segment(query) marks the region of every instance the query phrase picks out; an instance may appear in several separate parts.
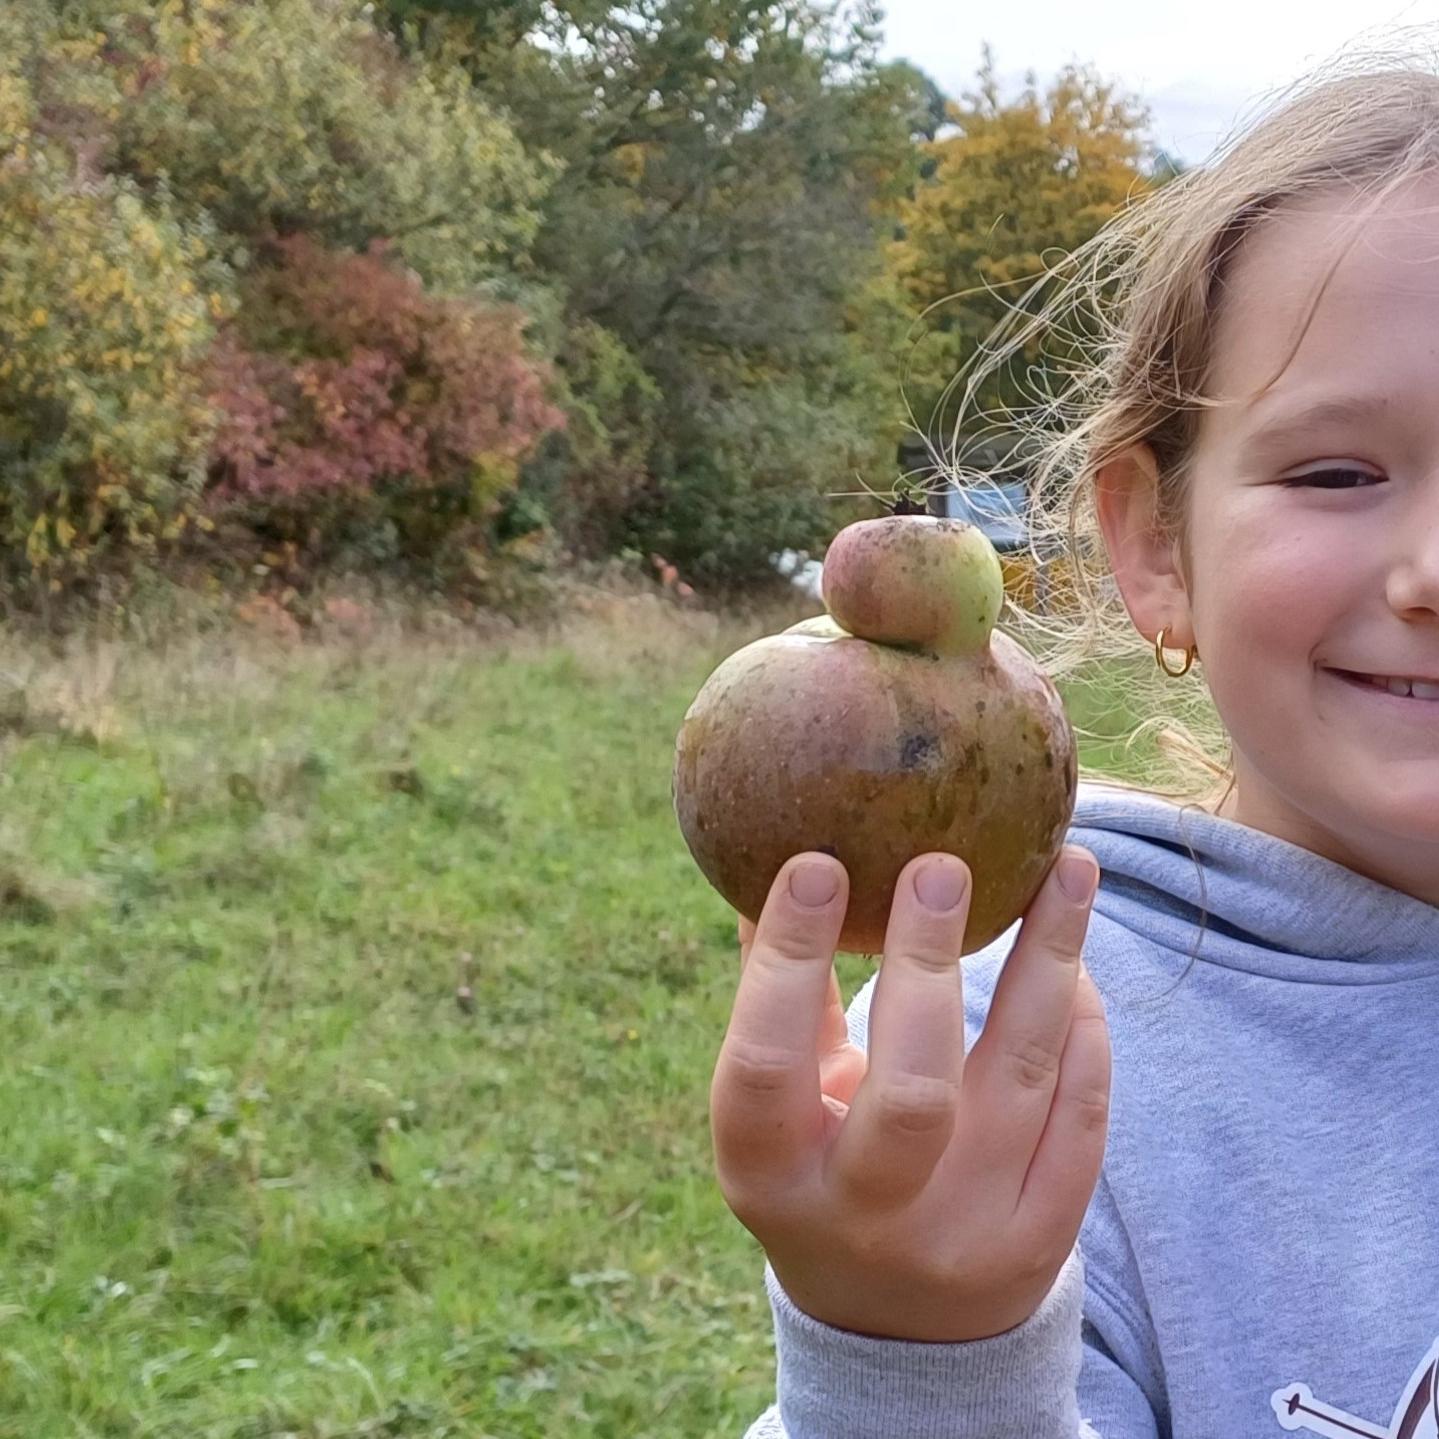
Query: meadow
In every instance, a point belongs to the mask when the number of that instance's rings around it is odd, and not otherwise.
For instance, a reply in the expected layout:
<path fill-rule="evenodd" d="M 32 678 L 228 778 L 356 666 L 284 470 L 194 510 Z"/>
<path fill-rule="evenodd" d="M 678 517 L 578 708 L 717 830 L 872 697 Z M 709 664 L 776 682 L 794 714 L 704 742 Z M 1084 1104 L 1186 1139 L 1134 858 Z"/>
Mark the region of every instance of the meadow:
<path fill-rule="evenodd" d="M 638 600 L 608 606 L 562 632 L 500 635 L 394 629 L 287 646 L 238 631 L 48 647 L 0 637 L 0 1435 L 5 1439 L 280 1439 L 737 1436 L 772 1393 L 772 1353 L 759 1250 L 726 1209 L 711 1174 L 705 1097 L 737 974 L 733 915 L 695 870 L 672 818 L 668 772 L 678 720 L 707 672 L 728 650 L 809 610 L 720 620 Z M 1091 720 L 1114 701 L 1099 690 L 1068 694 L 1072 712 Z M 843 958 L 846 993 L 867 974 L 866 960 Z"/>

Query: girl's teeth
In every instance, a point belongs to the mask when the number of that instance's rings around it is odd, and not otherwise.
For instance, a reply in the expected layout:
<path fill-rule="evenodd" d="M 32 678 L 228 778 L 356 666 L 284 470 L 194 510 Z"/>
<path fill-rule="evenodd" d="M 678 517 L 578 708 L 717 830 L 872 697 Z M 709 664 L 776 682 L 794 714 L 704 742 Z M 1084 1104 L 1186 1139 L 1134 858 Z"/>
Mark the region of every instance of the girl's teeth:
<path fill-rule="evenodd" d="M 1368 682 L 1373 685 L 1397 696 L 1412 697 L 1423 700 L 1439 700 L 1439 684 L 1420 682 L 1411 682 L 1398 678 L 1387 678 L 1379 676 L 1370 676 Z"/>

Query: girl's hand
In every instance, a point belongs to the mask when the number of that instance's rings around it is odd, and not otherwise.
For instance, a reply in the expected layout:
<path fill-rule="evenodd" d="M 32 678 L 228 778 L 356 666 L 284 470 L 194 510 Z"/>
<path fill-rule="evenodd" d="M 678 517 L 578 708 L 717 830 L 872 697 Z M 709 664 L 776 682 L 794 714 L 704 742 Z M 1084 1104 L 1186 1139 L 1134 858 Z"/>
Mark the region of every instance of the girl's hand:
<path fill-rule="evenodd" d="M 934 852 L 914 859 L 899 876 L 870 1014 L 868 1054 L 850 1044 L 832 961 L 848 898 L 844 866 L 824 853 L 797 854 L 779 871 L 756 927 L 740 920 L 742 973 L 711 1089 L 711 1116 L 719 1181 L 726 1201 L 761 1243 L 786 1293 L 808 1314 L 832 1326 L 870 1335 L 929 1341 L 963 1341 L 995 1336 L 1023 1322 L 1039 1307 L 1072 1249 L 1101 1168 L 1107 1126 L 1110 1054 L 1102 1003 L 1079 959 L 1099 869 L 1088 851 L 1068 845 L 1030 907 L 997 984 L 981 1037 L 966 1057 L 960 953 L 968 909 L 970 871 L 958 857 Z M 1058 883 L 1071 858 L 1077 866 L 1077 899 Z"/>

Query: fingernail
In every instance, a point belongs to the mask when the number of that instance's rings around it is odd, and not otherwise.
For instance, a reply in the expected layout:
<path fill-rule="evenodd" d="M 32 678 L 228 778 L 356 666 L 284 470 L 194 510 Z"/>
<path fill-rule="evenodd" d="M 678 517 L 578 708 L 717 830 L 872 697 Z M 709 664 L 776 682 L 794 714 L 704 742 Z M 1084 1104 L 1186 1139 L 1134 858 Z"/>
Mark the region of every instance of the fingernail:
<path fill-rule="evenodd" d="M 1087 901 L 1093 892 L 1098 876 L 1097 866 L 1091 857 L 1084 851 L 1066 848 L 1062 853 L 1058 863 L 1058 877 L 1060 886 L 1064 893 L 1073 900 L 1081 903 Z"/>
<path fill-rule="evenodd" d="M 812 908 L 819 908 L 829 903 L 834 897 L 838 888 L 838 877 L 832 867 L 817 863 L 806 863 L 797 866 L 790 872 L 789 885 L 791 896 L 800 904 Z"/>
<path fill-rule="evenodd" d="M 941 913 L 948 912 L 957 906 L 964 895 L 966 886 L 963 870 L 959 866 L 938 861 L 931 861 L 921 867 L 914 881 L 916 893 L 922 904 L 930 910 Z"/>

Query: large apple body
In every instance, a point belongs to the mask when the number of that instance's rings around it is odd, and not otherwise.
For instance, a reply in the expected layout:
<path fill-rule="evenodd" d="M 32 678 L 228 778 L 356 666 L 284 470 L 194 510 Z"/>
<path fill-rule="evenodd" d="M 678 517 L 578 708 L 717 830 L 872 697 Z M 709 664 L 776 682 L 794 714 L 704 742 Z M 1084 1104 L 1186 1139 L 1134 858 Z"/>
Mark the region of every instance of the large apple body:
<path fill-rule="evenodd" d="M 1073 812 L 1078 764 L 1073 735 L 1057 691 L 1025 649 L 992 627 L 1002 596 L 997 559 L 980 531 L 961 522 L 917 516 L 893 516 L 849 526 L 832 543 L 825 562 L 825 598 L 832 613 L 747 645 L 717 666 L 684 717 L 676 747 L 672 794 L 682 834 L 702 872 L 736 911 L 756 920 L 778 869 L 797 852 L 818 850 L 838 857 L 850 877 L 850 897 L 839 948 L 856 953 L 881 954 L 895 881 L 910 858 L 933 849 L 958 854 L 972 870 L 973 887 L 963 952 L 970 953 L 1002 934 L 1027 909 L 1064 840 Z M 885 635 L 883 640 L 856 636 L 836 616 Z M 907 589 L 914 603 L 895 602 Z"/>

